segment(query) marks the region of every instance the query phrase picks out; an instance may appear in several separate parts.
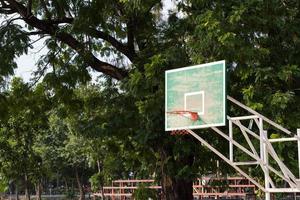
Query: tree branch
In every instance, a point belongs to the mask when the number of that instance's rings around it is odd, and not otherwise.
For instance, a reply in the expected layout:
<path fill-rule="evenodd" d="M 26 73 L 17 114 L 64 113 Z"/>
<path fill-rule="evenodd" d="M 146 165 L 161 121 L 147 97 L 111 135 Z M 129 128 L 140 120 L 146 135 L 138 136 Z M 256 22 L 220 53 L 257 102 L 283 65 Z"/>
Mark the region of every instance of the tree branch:
<path fill-rule="evenodd" d="M 0 0 L 1 6 L 1 7 L 5 8 L 9 8 L 8 7 L 7 3 L 3 0 Z"/>
<path fill-rule="evenodd" d="M 110 35 L 106 33 L 95 29 L 89 28 L 87 32 L 87 34 L 88 34 L 93 37 L 102 39 L 108 42 L 119 51 L 129 58 L 132 62 L 136 56 L 134 49 L 130 49 L 129 46 L 126 45 L 120 42 L 116 39 Z"/>
<path fill-rule="evenodd" d="M 34 35 L 47 34 L 46 32 L 42 31 L 34 31 L 30 32 L 27 32 L 24 34 L 29 35 Z"/>
<path fill-rule="evenodd" d="M 85 62 L 95 70 L 101 72 L 102 72 L 110 76 L 119 80 L 120 80 L 124 78 L 129 74 L 127 72 L 108 63 L 101 61 L 94 56 L 91 52 L 86 50 L 83 44 L 82 44 L 70 35 L 66 33 L 56 33 L 56 38 L 63 42 L 67 44 L 72 48 L 77 51 L 78 54 L 82 57 Z"/>
<path fill-rule="evenodd" d="M 35 72 L 34 73 L 35 77 L 31 78 L 31 81 L 33 81 L 31 85 L 29 86 L 30 88 L 34 86 L 35 86 L 35 85 L 42 77 L 43 76 L 45 75 L 45 71 L 47 70 L 49 63 L 50 65 L 50 60 L 48 60 L 48 62 L 44 65 L 42 69 L 39 69 Z M 55 57 L 61 52 L 59 51 L 61 50 L 57 51 L 54 55 Z M 39 75 L 37 78 L 36 76 L 39 74 Z"/>
<path fill-rule="evenodd" d="M 128 45 L 126 45 L 119 41 L 115 38 L 108 34 L 102 31 L 97 30 L 92 28 L 88 28 L 87 32 L 85 33 L 95 38 L 99 38 L 104 40 L 108 42 L 119 51 L 129 58 L 129 60 L 133 61 L 136 56 L 135 50 L 134 49 L 133 36 L 133 32 L 132 27 L 128 28 L 130 29 L 128 35 Z M 74 20 L 74 19 L 69 17 L 65 17 L 60 19 L 44 20 L 41 20 L 44 22 L 50 24 L 57 24 L 66 23 L 71 24 Z"/>
<path fill-rule="evenodd" d="M 1 7 L 0 9 L 0 13 L 3 14 L 9 15 L 17 12 L 17 11 L 13 9 L 9 9 Z"/>
<path fill-rule="evenodd" d="M 27 11 L 27 15 L 30 16 L 31 15 L 32 5 L 32 0 L 28 0 Z"/>
<path fill-rule="evenodd" d="M 2 22 L 1 25 L 4 25 L 5 23 L 5 27 L 7 27 L 11 25 L 13 21 L 19 20 L 23 20 L 23 18 L 19 17 L 15 18 L 11 18 L 7 20 Z"/>
<path fill-rule="evenodd" d="M 44 10 L 46 14 L 46 18 L 50 20 L 51 18 L 51 14 L 47 8 L 47 6 L 44 0 L 40 0 L 41 5 Z"/>
<path fill-rule="evenodd" d="M 133 20 L 130 19 L 127 23 L 127 45 L 130 51 L 135 52 L 134 45 L 134 36 L 133 31 L 134 33 L 134 27 Z"/>
<path fill-rule="evenodd" d="M 47 33 L 56 38 L 61 42 L 66 44 L 78 53 L 87 64 L 95 70 L 101 72 L 110 76 L 118 80 L 125 78 L 129 74 L 124 70 L 110 64 L 102 61 L 95 57 L 91 52 L 86 49 L 84 45 L 77 40 L 71 35 L 67 33 L 61 32 L 58 27 L 48 23 L 44 20 L 40 20 L 36 17 L 31 15 L 31 17 L 27 16 L 27 10 L 25 6 L 18 2 L 14 0 L 7 0 L 13 8 L 15 8 L 19 14 L 23 17 L 25 22 L 29 25 L 35 28 Z"/>
<path fill-rule="evenodd" d="M 57 19 L 49 20 L 45 20 L 46 23 L 54 24 L 58 24 L 65 23 L 71 24 L 74 20 L 73 18 L 63 17 L 65 18 Z"/>
<path fill-rule="evenodd" d="M 85 33 L 95 38 L 103 39 L 104 40 L 108 42 L 115 48 L 126 56 L 131 61 L 135 60 L 136 54 L 134 48 L 134 39 L 132 23 L 130 22 L 128 25 L 128 43 L 124 44 L 115 38 L 108 34 L 104 32 L 93 28 L 89 28 Z M 71 24 L 72 24 L 74 20 L 74 18 L 70 17 L 63 17 L 59 19 L 51 19 L 51 15 L 49 11 L 46 6 L 46 4 L 44 0 L 40 0 L 41 4 L 41 5 L 46 13 L 47 17 L 47 20 L 41 20 L 39 21 L 45 25 L 56 25 L 64 23 Z M 31 14 L 31 1 L 29 1 L 27 6 L 26 13 L 21 9 L 18 10 L 19 14 L 25 18 L 27 18 L 27 16 L 32 16 L 28 12 L 30 8 L 30 12 Z M 9 0 L 7 1 L 11 3 L 11 5 L 15 5 L 18 7 L 22 7 L 23 5 L 19 3 L 14 0 Z M 35 27 L 42 30 L 44 30 L 42 27 Z"/>

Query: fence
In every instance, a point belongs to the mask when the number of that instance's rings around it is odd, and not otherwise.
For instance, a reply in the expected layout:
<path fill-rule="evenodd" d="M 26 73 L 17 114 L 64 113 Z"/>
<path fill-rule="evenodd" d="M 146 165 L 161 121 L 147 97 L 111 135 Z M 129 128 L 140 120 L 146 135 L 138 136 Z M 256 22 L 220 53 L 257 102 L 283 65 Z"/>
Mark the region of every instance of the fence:
<path fill-rule="evenodd" d="M 247 199 L 255 200 L 255 198 L 253 199 L 255 190 L 255 186 L 247 179 L 240 177 L 216 178 L 212 178 L 204 177 L 196 180 L 193 185 L 193 194 L 195 199 L 220 199 L 218 198 L 227 199 Z M 116 180 L 112 182 L 111 186 L 106 186 L 103 188 L 103 197 L 109 197 L 113 200 L 125 200 L 130 199 L 135 190 L 142 184 L 146 187 L 152 189 L 156 190 L 158 194 L 161 194 L 162 187 L 154 182 L 156 180 Z M 101 197 L 102 193 L 98 192 L 93 194 L 95 196 Z M 247 198 L 247 196 L 251 196 L 251 198 Z"/>

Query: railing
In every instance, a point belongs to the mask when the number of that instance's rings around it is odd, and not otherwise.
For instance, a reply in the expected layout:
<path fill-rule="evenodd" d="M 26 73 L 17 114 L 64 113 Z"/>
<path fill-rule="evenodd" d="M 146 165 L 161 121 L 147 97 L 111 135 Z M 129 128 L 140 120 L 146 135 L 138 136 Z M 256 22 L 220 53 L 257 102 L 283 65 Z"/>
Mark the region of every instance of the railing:
<path fill-rule="evenodd" d="M 217 198 L 221 197 L 232 198 L 240 198 L 245 199 L 247 195 L 254 194 L 256 186 L 253 184 L 247 179 L 240 177 L 217 178 L 209 178 L 203 177 L 205 178 L 198 179 L 195 183 L 194 181 L 193 190 L 193 196 L 201 199 L 204 198 Z M 218 184 L 216 185 L 214 187 L 214 184 Z"/>
<path fill-rule="evenodd" d="M 255 185 L 253 184 L 247 179 L 240 177 L 216 178 L 203 177 L 196 180 L 193 185 L 193 192 L 194 198 L 198 199 L 207 198 L 218 198 L 220 197 L 246 199 L 246 195 L 253 195 L 255 191 Z M 161 195 L 162 190 L 161 186 L 156 184 L 155 180 L 118 180 L 112 181 L 112 185 L 103 187 L 103 196 L 109 197 L 113 200 L 123 200 L 130 199 L 135 190 L 142 184 L 146 187 L 157 191 L 158 195 Z M 98 192 L 93 194 L 95 196 L 102 196 L 102 192 Z"/>

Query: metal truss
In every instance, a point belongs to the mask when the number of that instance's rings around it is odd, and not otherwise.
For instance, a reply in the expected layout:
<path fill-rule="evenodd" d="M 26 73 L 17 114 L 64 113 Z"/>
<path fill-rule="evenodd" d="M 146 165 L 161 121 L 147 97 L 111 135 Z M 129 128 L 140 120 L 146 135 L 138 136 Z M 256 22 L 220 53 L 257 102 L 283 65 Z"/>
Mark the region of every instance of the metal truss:
<path fill-rule="evenodd" d="M 272 143 L 281 142 L 289 142 L 293 141 L 297 142 L 298 152 L 298 159 L 299 177 L 300 175 L 300 129 L 297 129 L 297 134 L 294 134 L 288 130 L 250 108 L 229 96 L 226 99 L 252 114 L 251 115 L 234 117 L 227 116 L 229 127 L 229 133 L 226 133 L 215 127 L 210 128 L 229 142 L 229 157 L 219 151 L 200 136 L 191 130 L 186 130 L 195 138 L 235 169 L 235 170 L 248 179 L 266 194 L 265 196 L 266 200 L 270 200 L 270 193 L 291 193 L 300 192 L 300 181 L 283 162 L 273 147 Z M 250 165 L 255 165 L 260 167 L 264 174 L 264 186 L 247 172 L 241 169 L 241 166 L 248 166 Z M 270 127 L 275 128 L 280 131 L 289 136 L 288 137 L 272 139 L 268 137 L 267 131 L 264 129 L 264 125 Z M 234 148 L 237 148 L 247 155 L 251 157 L 250 161 L 239 162 L 234 160 Z M 234 139 L 234 134 L 233 130 L 234 126 L 238 127 L 240 132 L 245 139 L 247 144 L 246 145 Z M 285 182 L 284 187 L 275 185 L 274 180 L 275 175 Z M 249 127 L 246 127 L 241 121 L 250 120 Z M 273 168 L 269 162 L 269 158 L 273 159 L 272 165 L 277 167 Z M 255 145 L 253 141 L 257 140 L 260 145 Z M 256 131 L 252 130 L 253 125 L 257 126 Z"/>

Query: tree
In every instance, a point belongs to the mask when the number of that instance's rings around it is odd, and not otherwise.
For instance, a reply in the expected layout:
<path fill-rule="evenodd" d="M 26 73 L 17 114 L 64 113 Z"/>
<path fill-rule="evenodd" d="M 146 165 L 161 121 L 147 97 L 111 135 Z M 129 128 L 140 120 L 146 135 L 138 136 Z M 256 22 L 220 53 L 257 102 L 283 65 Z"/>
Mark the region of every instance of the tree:
<path fill-rule="evenodd" d="M 236 1 L 202 1 L 186 0 L 178 2 L 178 8 L 184 13 L 180 19 L 176 12 L 165 22 L 158 17 L 162 1 L 115 0 L 67 1 L 28 1 L 1 0 L 0 13 L 7 17 L 14 13 L 17 18 L 7 18 L 0 31 L 2 47 L 0 54 L 2 62 L 0 74 L 4 76 L 12 73 L 15 67 L 14 58 L 27 51 L 30 46 L 31 36 L 45 37 L 49 52 L 38 63 L 39 68 L 36 79 L 46 73 L 44 81 L 55 90 L 54 98 L 62 100 L 71 107 L 83 105 L 74 102 L 72 89 L 90 80 L 87 67 L 104 74 L 100 80 L 105 83 L 102 87 L 108 89 L 101 91 L 104 95 L 96 101 L 104 107 L 104 112 L 93 113 L 91 108 L 82 120 L 77 113 L 69 112 L 68 123 L 82 138 L 83 127 L 88 128 L 87 132 L 92 138 L 95 132 L 105 135 L 113 134 L 124 143 L 138 152 L 135 159 L 131 162 L 131 166 L 146 166 L 155 170 L 162 182 L 165 199 L 192 199 L 192 181 L 199 171 L 215 170 L 212 159 L 204 166 L 200 165 L 199 158 L 206 159 L 210 156 L 205 149 L 201 148 L 189 137 L 171 137 L 163 129 L 164 103 L 164 93 L 163 72 L 167 69 L 185 66 L 191 64 L 223 59 L 227 59 L 230 78 L 230 94 L 244 101 L 253 108 L 292 128 L 298 125 L 299 109 L 296 105 L 299 101 L 299 28 L 299 1 L 269 1 L 263 2 L 254 0 L 242 2 Z M 27 27 L 17 24 L 15 20 L 22 20 Z M 219 141 L 212 141 L 222 147 L 227 147 Z M 101 126 L 96 126 L 96 120 L 101 121 Z M 296 155 L 289 155 L 291 161 Z M 206 139 L 212 139 L 208 133 Z M 229 112 L 237 112 L 231 108 Z M 52 70 L 47 72 L 51 66 Z"/>
<path fill-rule="evenodd" d="M 115 92 L 111 91 L 117 89 L 105 87 L 104 91 L 100 86 L 87 84 L 70 91 L 70 97 L 66 100 L 62 99 L 62 102 L 52 111 L 51 120 L 52 136 L 63 134 L 65 139 L 59 139 L 60 143 L 56 152 L 63 161 L 60 165 L 64 165 L 71 170 L 76 178 L 76 180 L 80 194 L 80 198 L 83 199 L 85 190 L 84 186 L 89 175 L 89 170 L 95 173 L 90 179 L 93 184 L 93 188 L 103 187 L 105 183 L 111 183 L 112 177 L 121 179 L 126 172 L 126 168 L 122 163 L 121 159 L 123 156 L 120 152 L 120 147 L 122 143 L 114 134 L 115 129 L 111 129 L 110 118 L 116 118 L 110 110 L 117 109 L 110 104 L 108 107 L 108 102 L 115 97 Z M 95 186 L 94 183 L 100 183 L 100 185 Z M 98 177 L 101 178 L 100 182 Z M 122 119 L 116 119 L 119 121 Z"/>
<path fill-rule="evenodd" d="M 83 144 L 86 142 L 82 137 L 77 137 L 74 135 L 68 134 L 68 138 L 65 142 L 65 146 L 62 152 L 62 155 L 67 162 L 68 164 L 74 171 L 75 176 L 79 191 L 80 198 L 78 199 L 83 200 L 85 199 L 85 191 L 84 184 L 83 182 L 81 172 L 82 174 L 85 170 L 86 172 L 87 164 L 86 148 L 83 148 L 87 146 Z"/>
<path fill-rule="evenodd" d="M 218 59 L 226 59 L 228 62 L 228 69 L 230 73 L 230 83 L 229 92 L 234 94 L 235 97 L 243 98 L 246 103 L 259 111 L 263 111 L 277 121 L 284 124 L 292 128 L 298 125 L 293 119 L 297 118 L 297 108 L 292 105 L 299 100 L 298 84 L 299 70 L 299 50 L 298 52 L 299 42 L 298 36 L 300 30 L 297 25 L 299 22 L 299 12 L 298 10 L 299 2 L 295 1 L 289 1 L 288 3 L 277 1 L 267 2 L 253 1 L 239 2 L 229 1 L 220 3 L 212 1 L 204 1 L 200 3 L 193 1 L 186 1 L 192 4 L 192 6 L 185 7 L 187 12 L 192 14 L 189 20 L 191 26 L 195 25 L 193 37 L 190 42 L 190 47 L 193 50 L 191 56 L 195 61 L 200 62 L 208 61 Z M 290 117 L 286 118 L 288 112 Z M 291 113 L 296 116 L 290 116 Z"/>
<path fill-rule="evenodd" d="M 161 2 L 157 0 L 137 1 L 118 0 L 110 1 L 106 0 L 92 1 L 38 1 L 27 1 L 3 0 L 1 4 L 1 11 L 4 15 L 17 14 L 17 18 L 5 20 L 7 23 L 3 25 L 2 33 L 8 37 L 3 37 L 3 44 L 11 49 L 17 49 L 17 53 L 21 54 L 27 50 L 31 35 L 47 38 L 46 43 L 49 50 L 48 54 L 40 60 L 39 65 L 38 75 L 43 75 L 48 67 L 52 66 L 52 71 L 48 72 L 44 79 L 48 83 L 54 87 L 59 88 L 55 92 L 58 97 L 70 100 L 70 89 L 76 87 L 78 83 L 88 81 L 89 77 L 87 69 L 88 65 L 95 70 L 105 74 L 103 80 L 108 83 L 105 87 L 112 83 L 114 87 L 110 87 L 116 96 L 105 102 L 116 106 L 105 113 L 105 117 L 111 120 L 104 120 L 108 126 L 104 126 L 101 133 L 111 133 L 111 129 L 117 130 L 115 134 L 123 139 L 130 137 L 135 141 L 135 147 L 139 153 L 131 164 L 137 163 L 156 169 L 161 178 L 166 199 L 192 199 L 192 180 L 198 168 L 195 158 L 197 154 L 194 150 L 194 143 L 190 139 L 185 154 L 180 154 L 180 145 L 186 142 L 186 138 L 172 138 L 163 129 L 163 71 L 167 69 L 186 65 L 191 63 L 186 50 L 186 26 L 173 15 L 166 24 L 159 17 Z M 6 59 L 3 75 L 9 74 L 15 66 L 13 60 L 17 55 L 12 52 L 7 56 L 2 52 L 0 56 Z M 14 20 L 21 20 L 27 25 L 27 29 L 16 24 Z M 115 62 L 107 62 L 102 59 L 106 56 L 111 59 L 115 55 Z M 123 81 L 117 83 L 111 78 Z M 161 146 L 157 146 L 157 141 L 161 141 Z M 170 170 L 166 170 L 166 166 L 170 166 Z M 95 17 L 95 13 L 102 13 Z M 126 64 L 126 59 L 131 64 Z M 6 33 L 13 30 L 11 34 Z"/>
<path fill-rule="evenodd" d="M 192 28 L 191 36 L 188 44 L 190 56 L 194 62 L 201 63 L 218 60 L 225 59 L 227 63 L 229 81 L 228 86 L 229 94 L 245 103 L 249 106 L 288 128 L 294 131 L 299 125 L 299 105 L 300 100 L 299 85 L 300 70 L 299 49 L 300 42 L 299 38 L 300 30 L 299 25 L 299 2 L 297 1 L 225 1 L 200 1 L 188 0 L 182 2 L 180 6 L 187 15 L 185 19 L 187 24 Z M 295 162 L 298 156 L 294 154 L 293 145 L 279 146 L 278 149 L 280 154 L 283 155 L 285 161 L 296 173 Z M 269 136 L 280 136 L 279 132 L 268 127 L 264 127 L 268 130 Z M 239 113 L 239 111 L 229 107 L 229 112 L 235 114 Z"/>
<path fill-rule="evenodd" d="M 138 110 L 138 125 L 134 128 L 136 139 L 139 143 L 141 149 L 150 151 L 155 153 L 144 155 L 144 159 L 153 156 L 158 160 L 145 159 L 148 166 L 156 170 L 155 172 L 161 182 L 163 190 L 163 199 L 193 199 L 192 185 L 195 178 L 207 173 L 211 173 L 216 172 L 216 160 L 219 159 L 206 149 L 199 146 L 195 140 L 189 136 L 171 136 L 168 132 L 164 132 L 164 107 L 162 103 L 164 100 L 164 80 L 163 82 L 164 70 L 169 66 L 176 66 L 176 64 L 186 65 L 188 61 L 184 60 L 184 56 L 179 57 L 177 53 L 181 55 L 186 55 L 184 49 L 185 45 L 184 36 L 181 40 L 175 36 L 173 40 L 169 39 L 167 43 L 161 43 L 166 46 L 159 47 L 164 50 L 160 55 L 154 56 L 151 59 L 145 66 L 145 71 L 143 72 L 136 70 L 130 78 L 127 86 L 129 92 L 133 97 Z M 181 22 L 174 17 L 171 28 L 174 28 Z M 212 139 L 208 131 L 201 131 L 202 135 L 207 135 L 207 139 Z M 225 145 L 216 141 L 211 142 L 217 144 L 222 148 L 226 147 Z M 170 29 L 169 35 L 173 29 Z M 148 160 L 153 163 L 147 163 Z M 151 164 L 157 164 L 153 167 Z M 226 167 L 224 171 L 226 174 Z M 178 37 L 182 37 L 180 34 Z"/>
<path fill-rule="evenodd" d="M 0 140 L 3 145 L 1 147 L 1 162 L 0 171 L 10 180 L 15 180 L 15 182 L 22 180 L 24 184 L 26 198 L 30 199 L 30 183 L 36 183 L 39 189 L 40 183 L 40 179 L 42 175 L 42 161 L 38 151 L 35 151 L 34 146 L 39 135 L 42 135 L 48 127 L 47 124 L 47 111 L 48 105 L 47 98 L 44 93 L 43 87 L 40 85 L 33 90 L 27 84 L 23 83 L 21 79 L 15 78 L 12 82 L 11 89 L 7 92 L 5 97 L 7 104 L 7 117 L 2 120 L 1 119 Z"/>
<path fill-rule="evenodd" d="M 13 60 L 15 56 L 19 55 L 26 51 L 29 46 L 30 35 L 35 35 L 41 37 L 49 36 L 47 42 L 50 53 L 47 57 L 52 65 L 54 55 L 65 55 L 64 59 L 69 60 L 66 56 L 76 56 L 77 60 L 70 60 L 76 62 L 76 67 L 84 71 L 88 65 L 95 70 L 101 72 L 119 80 L 125 78 L 129 72 L 120 66 L 116 66 L 99 59 L 93 52 L 97 52 L 102 54 L 115 52 L 126 57 L 132 62 L 137 58 L 137 48 L 141 51 L 152 42 L 145 39 L 150 39 L 154 25 L 155 15 L 153 10 L 160 7 L 160 1 L 156 0 L 146 1 L 142 3 L 138 1 L 120 1 L 116 0 L 112 1 L 105 0 L 99 1 L 76 1 L 70 0 L 62 2 L 58 1 L 49 2 L 43 1 L 36 2 L 31 0 L 18 2 L 14 0 L 5 0 L 1 2 L 1 9 L 0 13 L 5 16 L 13 14 L 17 14 L 18 17 L 7 20 L 5 25 L 1 29 L 2 34 L 8 36 L 3 38 L 3 46 L 15 51 L 3 52 L 0 56 L 6 55 L 5 63 L 3 63 L 3 75 L 12 73 L 12 69 L 16 66 Z M 21 20 L 29 27 L 25 28 L 13 22 L 17 20 Z M 96 18 L 94 13 L 102 13 Z"/>

